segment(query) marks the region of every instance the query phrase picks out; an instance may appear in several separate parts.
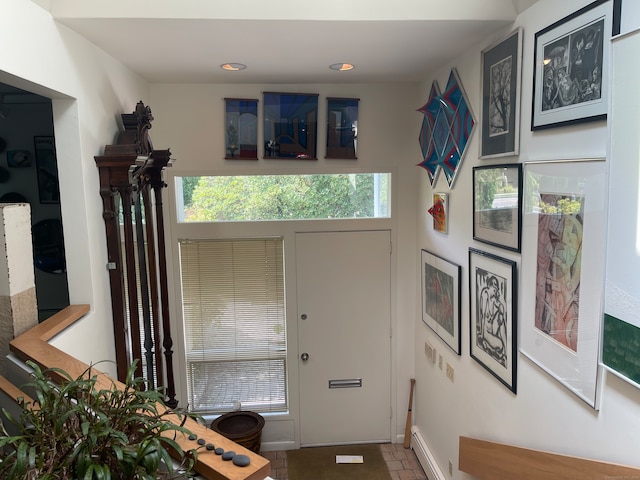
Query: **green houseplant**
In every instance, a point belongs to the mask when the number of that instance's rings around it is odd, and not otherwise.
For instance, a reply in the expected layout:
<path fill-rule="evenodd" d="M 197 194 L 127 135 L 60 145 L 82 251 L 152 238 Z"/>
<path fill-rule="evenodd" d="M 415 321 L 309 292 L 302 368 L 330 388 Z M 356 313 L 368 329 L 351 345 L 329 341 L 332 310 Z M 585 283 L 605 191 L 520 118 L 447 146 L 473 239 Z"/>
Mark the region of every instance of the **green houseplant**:
<path fill-rule="evenodd" d="M 4 418 L 13 424 L 17 434 L 8 434 L 4 422 L 0 431 L 0 478 L 22 480 L 40 479 L 45 480 L 127 480 L 173 478 L 170 450 L 183 459 L 181 475 L 192 467 L 196 457 L 195 449 L 185 454 L 174 439 L 176 433 L 191 434 L 186 428 L 168 420 L 170 415 L 178 415 L 178 419 L 186 419 L 186 413 L 163 409 L 161 392 L 155 389 L 145 389 L 146 380 L 134 377 L 135 362 L 129 370 L 125 386 L 122 390 L 115 385 L 107 389 L 100 387 L 95 371 L 91 367 L 76 379 L 61 369 L 40 369 L 34 362 L 27 362 L 33 370 L 31 382 L 25 386 L 34 392 L 33 402 L 19 399 L 20 417 L 15 419 L 7 410 L 3 409 Z M 64 380 L 55 384 L 49 378 L 51 373 Z M 163 470 L 168 473 L 161 477 L 157 473 Z"/>

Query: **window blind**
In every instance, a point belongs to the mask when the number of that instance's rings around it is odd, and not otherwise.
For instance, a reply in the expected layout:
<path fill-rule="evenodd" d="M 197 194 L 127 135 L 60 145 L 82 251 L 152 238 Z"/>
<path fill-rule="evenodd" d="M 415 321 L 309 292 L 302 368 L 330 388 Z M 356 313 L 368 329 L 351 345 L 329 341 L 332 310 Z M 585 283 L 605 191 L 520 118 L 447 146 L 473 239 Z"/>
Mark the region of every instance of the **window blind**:
<path fill-rule="evenodd" d="M 183 315 L 187 369 L 186 376 L 190 410 L 202 413 L 216 413 L 240 408 L 260 412 L 287 411 L 286 364 L 286 337 L 283 250 L 283 238 L 261 239 L 201 240 L 180 240 L 180 251 Z"/>

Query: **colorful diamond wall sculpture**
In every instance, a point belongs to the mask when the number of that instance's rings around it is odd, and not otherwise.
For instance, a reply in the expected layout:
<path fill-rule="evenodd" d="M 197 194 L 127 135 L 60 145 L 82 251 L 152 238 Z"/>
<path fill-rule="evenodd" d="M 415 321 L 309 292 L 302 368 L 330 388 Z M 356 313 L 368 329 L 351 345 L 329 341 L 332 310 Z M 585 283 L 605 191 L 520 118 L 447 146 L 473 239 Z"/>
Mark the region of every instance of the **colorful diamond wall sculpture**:
<path fill-rule="evenodd" d="M 452 69 L 444 92 L 440 94 L 437 82 L 433 82 L 427 103 L 417 110 L 424 114 L 419 138 L 423 159 L 418 165 L 426 170 L 428 175 L 430 184 L 434 185 L 440 171 L 444 172 L 449 188 L 453 188 L 456 175 L 464 157 L 469 140 L 477 124 L 456 70 Z"/>

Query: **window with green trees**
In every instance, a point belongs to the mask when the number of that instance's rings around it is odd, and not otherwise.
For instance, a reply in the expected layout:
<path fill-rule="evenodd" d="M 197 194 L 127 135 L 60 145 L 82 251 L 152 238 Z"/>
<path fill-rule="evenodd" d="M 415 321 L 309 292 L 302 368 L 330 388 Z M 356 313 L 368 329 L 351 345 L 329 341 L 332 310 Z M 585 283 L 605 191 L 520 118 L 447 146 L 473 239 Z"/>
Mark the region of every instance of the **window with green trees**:
<path fill-rule="evenodd" d="M 220 176 L 176 177 L 179 222 L 217 222 L 319 219 L 378 218 L 390 218 L 390 174 L 386 173 L 344 174 Z"/>

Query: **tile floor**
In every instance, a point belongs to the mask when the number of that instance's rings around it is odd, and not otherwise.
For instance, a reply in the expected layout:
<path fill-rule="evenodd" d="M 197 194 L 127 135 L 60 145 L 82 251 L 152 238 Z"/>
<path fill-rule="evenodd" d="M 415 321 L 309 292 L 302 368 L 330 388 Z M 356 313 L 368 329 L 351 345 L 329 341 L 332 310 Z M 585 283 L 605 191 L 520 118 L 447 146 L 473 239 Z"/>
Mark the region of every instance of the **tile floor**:
<path fill-rule="evenodd" d="M 392 480 L 409 480 L 428 479 L 421 467 L 413 450 L 404 448 L 402 444 L 393 444 L 389 443 L 380 445 L 381 450 L 388 467 Z M 270 451 L 266 452 L 260 452 L 262 456 L 270 460 L 271 464 L 271 477 L 276 480 L 288 480 L 287 459 L 286 451 Z"/>

